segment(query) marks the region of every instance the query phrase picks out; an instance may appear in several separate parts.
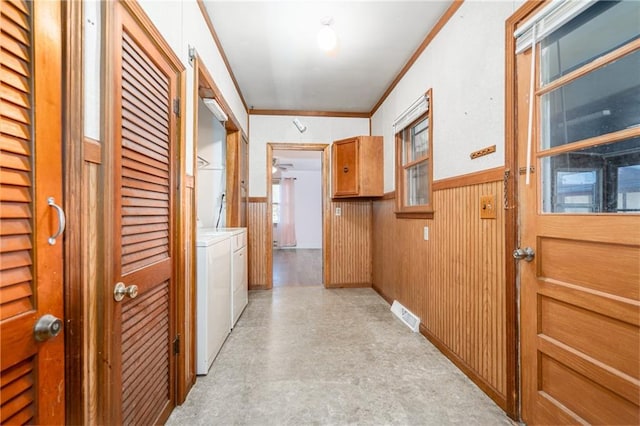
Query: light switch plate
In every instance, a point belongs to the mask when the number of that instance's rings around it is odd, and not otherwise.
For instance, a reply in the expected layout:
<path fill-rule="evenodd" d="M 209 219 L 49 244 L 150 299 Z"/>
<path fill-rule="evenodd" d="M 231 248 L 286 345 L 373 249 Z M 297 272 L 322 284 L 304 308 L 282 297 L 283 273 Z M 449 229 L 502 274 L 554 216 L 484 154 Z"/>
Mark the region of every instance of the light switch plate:
<path fill-rule="evenodd" d="M 427 226 L 426 225 L 423 229 L 423 239 L 426 240 L 424 241 L 429 240 L 429 227 Z"/>
<path fill-rule="evenodd" d="M 340 207 L 336 207 L 335 210 L 335 216 L 341 216 L 341 209 Z"/>
<path fill-rule="evenodd" d="M 496 199 L 495 195 L 485 195 L 480 197 L 480 215 L 481 219 L 496 219 Z"/>

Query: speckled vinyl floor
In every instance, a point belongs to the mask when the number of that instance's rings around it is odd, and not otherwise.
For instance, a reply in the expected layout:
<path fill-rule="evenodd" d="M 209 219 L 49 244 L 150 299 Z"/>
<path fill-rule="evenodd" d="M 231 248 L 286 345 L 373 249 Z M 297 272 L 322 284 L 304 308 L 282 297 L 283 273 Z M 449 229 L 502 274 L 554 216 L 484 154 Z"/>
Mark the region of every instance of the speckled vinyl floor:
<path fill-rule="evenodd" d="M 169 425 L 441 425 L 453 424 L 478 425 L 513 425 L 502 410 L 420 334 L 413 333 L 391 314 L 388 304 L 371 289 L 342 289 L 328 290 L 321 287 L 281 287 L 270 291 L 250 292 L 248 306 L 218 355 L 207 376 L 199 376 L 185 403 L 175 409 L 168 421 Z"/>

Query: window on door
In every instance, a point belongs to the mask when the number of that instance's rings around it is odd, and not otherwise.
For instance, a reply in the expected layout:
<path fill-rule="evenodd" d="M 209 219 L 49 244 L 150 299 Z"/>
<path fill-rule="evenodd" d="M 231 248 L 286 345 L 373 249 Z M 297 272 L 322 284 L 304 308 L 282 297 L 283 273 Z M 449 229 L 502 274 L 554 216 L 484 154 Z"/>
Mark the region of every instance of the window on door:
<path fill-rule="evenodd" d="M 640 1 L 620 1 L 615 2 L 598 2 L 540 41 L 539 60 L 539 81 L 536 85 L 539 125 L 539 146 L 537 154 L 540 164 L 542 211 L 546 213 L 640 213 L 640 28 L 638 19 L 640 15 Z"/>

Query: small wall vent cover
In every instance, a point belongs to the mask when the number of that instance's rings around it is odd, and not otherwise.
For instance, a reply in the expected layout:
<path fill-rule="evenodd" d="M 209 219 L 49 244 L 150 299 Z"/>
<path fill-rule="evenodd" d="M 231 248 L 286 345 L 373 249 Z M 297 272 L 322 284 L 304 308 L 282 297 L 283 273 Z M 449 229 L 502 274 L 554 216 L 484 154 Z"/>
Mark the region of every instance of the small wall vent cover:
<path fill-rule="evenodd" d="M 401 304 L 395 299 L 391 307 L 391 312 L 394 314 L 406 325 L 414 332 L 418 332 L 419 330 L 420 319 Z"/>

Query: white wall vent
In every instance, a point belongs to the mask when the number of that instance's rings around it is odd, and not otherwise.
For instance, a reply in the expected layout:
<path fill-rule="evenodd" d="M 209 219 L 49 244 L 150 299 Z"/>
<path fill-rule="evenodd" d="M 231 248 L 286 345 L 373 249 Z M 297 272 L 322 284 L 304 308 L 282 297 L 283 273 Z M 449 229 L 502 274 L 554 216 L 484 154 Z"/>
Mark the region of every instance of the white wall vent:
<path fill-rule="evenodd" d="M 414 332 L 418 332 L 419 330 L 420 319 L 401 304 L 395 299 L 391 307 L 391 311 L 404 323 Z"/>

